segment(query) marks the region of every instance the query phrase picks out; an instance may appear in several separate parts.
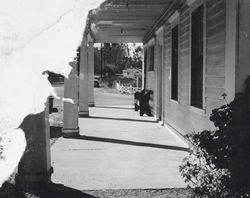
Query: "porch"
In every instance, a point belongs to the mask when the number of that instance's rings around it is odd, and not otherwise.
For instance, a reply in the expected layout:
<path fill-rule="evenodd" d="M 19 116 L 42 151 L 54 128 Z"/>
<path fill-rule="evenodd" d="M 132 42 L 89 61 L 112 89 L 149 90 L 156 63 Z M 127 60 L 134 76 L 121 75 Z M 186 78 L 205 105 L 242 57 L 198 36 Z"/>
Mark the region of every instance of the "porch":
<path fill-rule="evenodd" d="M 72 69 L 69 78 L 65 80 L 64 98 L 70 98 L 73 102 L 64 101 L 63 136 L 68 139 L 59 139 L 52 149 L 52 162 L 55 172 L 52 176 L 52 181 L 61 183 L 78 189 L 135 188 L 148 188 L 185 187 L 179 175 L 178 167 L 187 150 L 170 132 L 169 124 L 180 133 L 185 134 L 192 131 L 199 131 L 213 127 L 209 121 L 210 111 L 226 102 L 221 97 L 222 93 L 227 93 L 229 101 L 233 98 L 236 89 L 235 85 L 240 88 L 243 83 L 239 83 L 244 74 L 235 77 L 236 47 L 236 4 L 234 0 L 227 1 L 223 0 L 213 3 L 209 1 L 189 0 L 185 1 L 163 0 L 141 0 L 121 1 L 107 0 L 96 10 L 90 12 L 88 21 L 79 52 L 79 60 L 71 63 Z M 162 121 L 167 129 L 157 124 L 150 118 L 141 118 L 131 109 L 118 103 L 114 106 L 98 103 L 98 98 L 94 94 L 93 86 L 94 66 L 94 43 L 104 43 L 107 42 L 143 42 L 147 52 L 145 56 L 145 62 L 143 74 L 145 78 L 143 88 L 154 90 L 154 105 L 153 112 L 157 119 Z M 202 57 L 200 73 L 194 73 L 195 76 L 203 76 L 199 79 L 199 88 L 199 105 L 192 103 L 191 99 L 192 92 L 191 87 L 192 81 L 191 46 L 191 13 L 203 4 L 202 11 L 204 15 L 204 32 L 208 35 L 200 37 L 200 41 L 211 39 L 209 43 L 205 43 L 201 51 L 208 52 Z M 173 42 L 178 40 L 181 42 L 176 44 L 179 51 L 176 57 L 176 64 L 172 65 L 171 46 Z M 174 27 L 180 27 L 181 39 L 176 32 L 176 40 L 172 36 Z M 248 68 L 242 64 L 236 69 L 240 71 Z M 214 26 L 214 16 L 220 18 Z M 46 172 L 50 167 L 50 160 L 48 159 Z M 175 88 L 175 94 L 169 92 Z M 178 72 L 173 72 L 174 65 Z M 229 31 L 232 35 L 224 35 Z M 221 15 L 215 15 L 220 10 Z M 243 50 L 238 50 L 242 56 Z M 227 48 L 228 44 L 232 48 Z"/>
<path fill-rule="evenodd" d="M 90 117 L 86 118 L 79 118 L 80 136 L 69 138 L 61 138 L 51 147 L 51 163 L 54 169 L 52 176 L 52 181 L 56 183 L 61 183 L 68 187 L 80 190 L 122 189 L 151 189 L 174 188 L 182 188 L 186 186 L 180 175 L 178 168 L 183 158 L 188 155 L 187 146 L 168 129 L 158 124 L 153 117 L 140 117 L 138 112 L 133 111 L 133 97 L 129 96 L 105 92 L 102 88 L 97 88 L 95 91 L 95 107 L 89 107 Z"/>

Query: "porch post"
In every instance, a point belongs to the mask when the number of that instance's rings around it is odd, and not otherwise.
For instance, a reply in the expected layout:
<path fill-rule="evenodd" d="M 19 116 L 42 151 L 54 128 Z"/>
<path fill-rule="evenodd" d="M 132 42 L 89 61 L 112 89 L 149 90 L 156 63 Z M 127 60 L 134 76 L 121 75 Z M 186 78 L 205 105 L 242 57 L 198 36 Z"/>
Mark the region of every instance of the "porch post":
<path fill-rule="evenodd" d="M 238 0 L 227 0 L 226 3 L 226 31 L 225 56 L 225 92 L 227 95 L 227 102 L 231 102 L 234 98 L 234 97 L 236 90 L 236 82 L 235 84 L 236 76 L 237 55 L 237 28 L 238 30 L 237 18 L 238 12 L 237 14 L 238 6 Z"/>
<path fill-rule="evenodd" d="M 18 189 L 21 189 L 30 192 L 38 192 L 43 189 L 49 184 L 52 172 L 51 164 L 50 147 L 50 139 L 49 118 L 49 114 L 48 101 L 46 106 L 47 106 L 43 112 L 33 115 L 29 115 L 25 118 L 20 127 L 24 132 L 26 137 L 27 142 L 27 146 L 23 156 L 20 161 L 18 167 L 18 173 L 15 178 Z"/>
<path fill-rule="evenodd" d="M 89 85 L 88 80 L 88 48 L 86 40 L 84 39 L 82 43 L 82 44 L 80 52 L 80 67 L 79 86 L 79 117 L 88 117 L 89 115 L 88 103 L 89 99 L 89 94 L 88 90 Z"/>
<path fill-rule="evenodd" d="M 88 53 L 88 94 L 89 92 L 88 105 L 89 107 L 93 107 L 95 106 L 94 97 L 94 45 L 93 47 L 94 43 L 93 42 L 89 42 Z"/>
<path fill-rule="evenodd" d="M 249 9 L 250 11 L 250 1 L 248 0 L 239 0 L 238 7 L 238 27 L 237 25 L 238 31 L 238 43 L 237 50 L 238 54 L 237 59 L 237 65 L 235 73 L 236 73 L 236 88 L 235 92 L 237 93 L 239 92 L 243 92 L 245 88 L 245 82 L 248 77 L 250 74 L 250 65 L 249 67 L 250 59 L 249 53 L 250 51 L 250 27 L 249 22 L 250 14 Z"/>
<path fill-rule="evenodd" d="M 78 118 L 78 86 L 77 67 L 76 62 L 71 62 L 70 65 L 72 69 L 68 77 L 69 78 L 65 78 L 64 85 L 64 98 L 68 98 L 73 100 L 72 102 L 68 101 L 65 101 L 64 104 L 63 125 L 63 128 L 62 133 L 63 137 L 71 137 L 79 135 Z"/>

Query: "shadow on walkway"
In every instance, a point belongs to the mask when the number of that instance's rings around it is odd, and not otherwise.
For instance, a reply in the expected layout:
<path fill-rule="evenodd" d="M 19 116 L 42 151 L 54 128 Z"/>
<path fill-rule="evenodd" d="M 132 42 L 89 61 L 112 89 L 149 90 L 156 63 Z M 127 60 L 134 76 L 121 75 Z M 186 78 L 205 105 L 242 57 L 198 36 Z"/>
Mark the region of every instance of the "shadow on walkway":
<path fill-rule="evenodd" d="M 153 123 L 157 123 L 157 121 L 145 120 L 132 119 L 126 118 L 117 118 L 105 117 L 95 116 L 91 116 L 87 118 L 93 119 L 97 119 L 110 120 L 112 120 L 125 121 L 140 122 L 144 122 Z"/>
<path fill-rule="evenodd" d="M 50 126 L 50 138 L 58 138 L 62 136 L 62 127 L 58 126 Z"/>
<path fill-rule="evenodd" d="M 146 147 L 148 147 L 162 149 L 172 150 L 181 151 L 189 152 L 189 149 L 184 147 L 175 146 L 165 145 L 150 143 L 139 142 L 124 140 L 114 139 L 110 138 L 106 138 L 90 136 L 84 136 L 80 135 L 69 139 L 77 139 L 91 141 L 103 142 L 110 143 L 119 144 L 135 146 Z"/>
<path fill-rule="evenodd" d="M 43 187 L 39 186 L 34 188 L 35 189 L 30 188 L 30 189 L 26 191 L 29 191 L 24 193 L 21 189 L 20 191 L 16 186 L 11 183 L 7 182 L 6 181 L 0 189 L 0 197 L 3 198 L 24 198 L 31 197 L 48 198 L 97 198 L 93 196 L 82 192 L 78 190 L 65 186 L 61 184 L 56 184 L 51 182 L 47 187 Z M 26 196 L 25 193 L 26 193 L 30 194 Z"/>
<path fill-rule="evenodd" d="M 51 183 L 46 190 L 39 196 L 42 198 L 95 198 L 94 196 L 87 194 L 75 189 L 65 186 L 61 184 L 59 184 Z"/>
<path fill-rule="evenodd" d="M 121 107 L 107 106 L 96 106 L 93 108 L 98 108 L 111 109 L 121 109 L 132 110 L 135 108 L 130 107 L 132 108 L 126 107 Z"/>

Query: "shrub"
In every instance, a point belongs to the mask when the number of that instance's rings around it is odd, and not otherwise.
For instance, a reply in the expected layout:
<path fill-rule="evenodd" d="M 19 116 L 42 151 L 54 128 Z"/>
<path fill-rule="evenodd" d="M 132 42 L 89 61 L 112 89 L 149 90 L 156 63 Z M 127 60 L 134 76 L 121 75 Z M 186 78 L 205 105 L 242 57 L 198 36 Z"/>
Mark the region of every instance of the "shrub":
<path fill-rule="evenodd" d="M 228 197 L 229 193 L 227 189 L 227 184 L 230 178 L 230 172 L 226 169 L 219 169 L 212 163 L 211 156 L 207 153 L 205 149 L 202 149 L 199 145 L 199 138 L 200 134 L 193 134 L 187 137 L 193 146 L 190 150 L 189 156 L 183 159 L 183 163 L 180 167 L 181 175 L 185 178 L 185 182 L 188 183 L 189 187 L 193 188 L 193 195 L 190 197 L 199 197 L 210 198 L 208 197 L 224 198 Z"/>
<path fill-rule="evenodd" d="M 182 175 L 188 183 L 193 183 L 194 191 L 194 195 L 197 197 L 231 197 L 229 198 L 249 197 L 250 189 L 250 152 L 250 76 L 246 81 L 246 87 L 244 93 L 240 93 L 236 94 L 234 101 L 217 109 L 213 109 L 210 119 L 217 128 L 215 131 L 210 131 L 206 130 L 198 134 L 193 134 L 188 137 L 194 146 L 192 148 L 188 158 L 184 159 L 184 163 L 180 168 Z"/>

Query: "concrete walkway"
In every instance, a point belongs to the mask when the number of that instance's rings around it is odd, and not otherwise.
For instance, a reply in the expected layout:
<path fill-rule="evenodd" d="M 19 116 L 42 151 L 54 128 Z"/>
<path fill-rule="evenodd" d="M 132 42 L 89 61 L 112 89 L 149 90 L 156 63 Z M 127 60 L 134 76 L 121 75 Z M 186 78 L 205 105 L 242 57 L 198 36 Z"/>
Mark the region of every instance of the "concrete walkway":
<path fill-rule="evenodd" d="M 119 100 L 119 96 L 105 93 L 105 95 L 99 91 L 95 93 L 96 95 L 96 107 L 90 108 L 90 118 L 80 118 L 79 122 L 81 137 L 74 139 L 68 139 L 60 138 L 53 146 L 51 150 L 52 160 L 52 165 L 54 168 L 54 173 L 51 180 L 56 183 L 61 183 L 66 186 L 80 190 L 119 189 L 137 189 L 186 187 L 179 173 L 178 168 L 183 158 L 188 154 L 185 150 L 186 145 L 168 130 L 156 123 L 152 117 L 140 117 L 132 108 L 132 106 L 123 101 L 123 105 L 118 105 L 118 100 L 113 103 L 117 105 L 111 105 L 109 101 L 116 96 Z M 123 97 L 128 97 L 127 100 L 131 105 L 132 98 L 127 96 Z"/>

